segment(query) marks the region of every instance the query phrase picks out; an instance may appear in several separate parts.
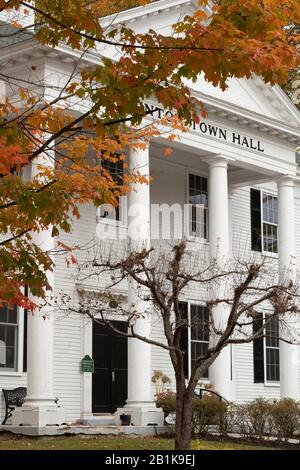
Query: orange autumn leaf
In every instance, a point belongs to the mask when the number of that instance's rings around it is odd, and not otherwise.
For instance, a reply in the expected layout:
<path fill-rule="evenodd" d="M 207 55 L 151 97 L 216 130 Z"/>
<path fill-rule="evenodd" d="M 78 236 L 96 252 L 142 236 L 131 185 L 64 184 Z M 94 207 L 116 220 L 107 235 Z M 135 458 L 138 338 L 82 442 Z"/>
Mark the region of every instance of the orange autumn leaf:
<path fill-rule="evenodd" d="M 172 156 L 173 152 L 173 149 L 169 147 L 168 147 L 164 149 L 164 154 L 167 158 L 168 157 Z"/>

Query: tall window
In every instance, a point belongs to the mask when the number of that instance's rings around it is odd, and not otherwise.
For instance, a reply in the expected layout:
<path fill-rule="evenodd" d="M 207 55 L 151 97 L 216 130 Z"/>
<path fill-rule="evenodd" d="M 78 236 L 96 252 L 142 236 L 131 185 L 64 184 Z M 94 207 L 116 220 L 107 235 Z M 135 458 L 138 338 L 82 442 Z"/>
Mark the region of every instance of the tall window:
<path fill-rule="evenodd" d="M 190 317 L 191 327 L 190 331 L 191 363 L 191 371 L 198 357 L 200 357 L 206 354 L 208 350 L 209 344 L 209 317 L 208 308 L 200 305 L 190 304 Z M 203 375 L 204 379 L 208 377 L 208 368 Z"/>
<path fill-rule="evenodd" d="M 180 302 L 180 307 L 183 318 L 187 318 L 189 328 L 183 329 L 181 336 L 181 350 L 185 353 L 184 358 L 184 369 L 186 378 L 188 378 L 194 365 L 196 360 L 207 352 L 209 345 L 209 315 L 207 307 L 186 302 Z M 208 378 L 208 369 L 203 373 L 203 378 Z"/>
<path fill-rule="evenodd" d="M 279 322 L 278 317 L 273 317 L 266 327 L 265 347 L 266 363 L 265 370 L 266 368 L 266 377 L 267 381 L 272 381 L 272 382 L 280 380 L 280 373 L 279 350 Z M 269 317 L 266 315 L 266 319 Z"/>
<path fill-rule="evenodd" d="M 265 337 L 257 338 L 253 343 L 253 357 L 254 379 L 254 383 L 277 382 L 280 380 L 280 367 L 279 344 L 279 321 L 278 317 L 273 317 L 266 325 L 264 333 L 265 333 Z M 253 325 L 253 332 L 255 333 L 263 327 L 263 315 L 261 313 Z M 269 317 L 266 313 L 265 320 Z"/>
<path fill-rule="evenodd" d="M 0 310 L 0 368 L 8 370 L 17 370 L 17 355 L 18 333 L 18 324 L 17 307 L 13 307 L 3 306 Z"/>
<path fill-rule="evenodd" d="M 208 197 L 207 178 L 197 175 L 193 174 L 189 174 L 189 236 L 191 236 L 206 239 L 208 238 Z"/>
<path fill-rule="evenodd" d="M 259 190 L 251 189 L 251 247 L 253 251 L 257 251 L 269 253 L 278 253 L 278 198 Z"/>
<path fill-rule="evenodd" d="M 113 180 L 117 185 L 122 186 L 123 184 L 123 161 L 118 159 L 116 161 L 112 161 L 107 159 L 102 159 L 101 164 L 103 168 L 110 174 Z M 103 205 L 103 210 L 101 210 L 101 217 L 106 218 L 114 219 L 118 221 L 122 220 L 121 219 L 121 215 L 120 200 L 121 199 L 117 198 L 118 204 L 115 208 L 115 210 L 113 214 L 107 210 L 107 206 Z"/>
<path fill-rule="evenodd" d="M 262 193 L 263 221 L 262 219 L 263 227 L 263 251 L 271 253 L 278 253 L 278 210 L 277 197 L 275 197 L 265 193 Z"/>

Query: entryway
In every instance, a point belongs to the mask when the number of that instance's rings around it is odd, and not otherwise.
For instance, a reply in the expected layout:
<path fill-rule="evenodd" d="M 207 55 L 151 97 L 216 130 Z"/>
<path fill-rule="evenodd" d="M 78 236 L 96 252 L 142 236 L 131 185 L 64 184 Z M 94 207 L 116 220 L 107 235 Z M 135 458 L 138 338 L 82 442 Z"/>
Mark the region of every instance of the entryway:
<path fill-rule="evenodd" d="M 94 322 L 93 325 L 93 348 L 94 370 L 92 381 L 92 413 L 114 413 L 118 407 L 124 407 L 127 396 L 127 371 L 128 367 L 127 352 L 127 337 L 121 335 L 113 331 L 111 328 L 103 326 Z M 127 326 L 126 322 L 115 321 L 111 323 L 119 330 L 126 332 Z"/>

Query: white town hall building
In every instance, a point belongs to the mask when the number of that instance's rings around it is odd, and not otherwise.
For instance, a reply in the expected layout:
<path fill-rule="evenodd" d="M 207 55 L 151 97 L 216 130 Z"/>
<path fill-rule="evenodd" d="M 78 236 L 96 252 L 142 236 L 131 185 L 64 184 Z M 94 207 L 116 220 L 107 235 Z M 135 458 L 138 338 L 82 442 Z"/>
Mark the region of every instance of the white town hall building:
<path fill-rule="evenodd" d="M 300 144 L 300 112 L 279 86 L 269 87 L 259 78 L 231 80 L 225 93 L 199 78 L 198 82 L 191 84 L 192 93 L 204 103 L 209 117 L 190 128 L 179 140 L 171 143 L 162 138 L 154 139 L 146 150 L 128 155 L 130 167 L 141 166 L 146 175 L 150 173 L 153 179 L 150 185 L 142 185 L 129 195 L 126 201 L 122 199 L 114 218 L 99 216 L 92 205 L 84 206 L 71 234 L 64 235 L 59 239 L 69 245 L 86 246 L 95 235 L 100 224 L 108 231 L 116 227 L 127 236 L 127 214 L 132 204 L 141 204 L 143 208 L 140 220 L 145 237 L 157 229 L 150 219 L 151 204 L 173 205 L 202 204 L 200 219 L 190 226 L 186 235 L 190 247 L 215 255 L 217 243 L 222 255 L 229 256 L 242 250 L 250 256 L 272 257 L 281 270 L 293 260 L 300 266 L 300 174 L 295 150 Z M 116 422 L 124 409 L 130 414 L 135 425 L 162 424 L 162 414 L 155 409 L 154 396 L 155 390 L 151 380 L 154 370 L 160 370 L 171 378 L 170 390 L 176 385 L 168 352 L 137 340 L 121 337 L 94 324 L 87 317 L 57 311 L 47 319 L 2 308 L 0 312 L 0 390 L 27 386 L 27 399 L 24 405 L 14 411 L 12 420 L 6 424 L 40 427 L 76 421 L 114 423 L 114 414 L 118 408 Z M 232 401 L 241 402 L 260 397 L 270 398 L 289 397 L 300 399 L 300 348 L 277 341 L 269 343 L 262 339 L 259 345 L 244 344 L 225 349 L 202 382 L 210 385 L 223 396 Z M 71 71 L 77 59 L 75 52 L 61 44 L 54 49 L 37 44 L 27 34 L 20 40 L 0 41 L 0 66 L 5 66 L 10 76 L 31 77 L 33 64 L 49 95 L 53 96 L 53 85 L 57 85 L 63 76 Z M 151 28 L 163 33 L 184 14 L 195 10 L 197 2 L 190 0 L 162 0 L 118 14 L 116 22 L 128 24 L 139 32 Z M 55 292 L 63 291 L 76 301 L 79 289 L 105 288 L 100 279 L 97 285 L 77 281 L 76 266 L 67 267 L 63 256 L 55 255 L 55 271 L 48 277 Z M 157 321 L 151 323 L 148 319 L 138 319 L 140 331 L 163 341 L 162 329 Z M 187 347 L 188 373 L 199 343 L 206 343 L 207 339 L 195 340 L 190 333 Z M 191 289 L 184 300 L 189 311 L 203 307 L 195 289 Z M 56 246 L 49 232 L 42 232 L 37 241 L 46 250 Z M 83 372 L 82 359 L 89 355 L 94 361 L 94 372 Z M 130 285 L 121 292 L 129 298 L 134 294 Z M 166 159 L 164 148 L 172 145 L 173 155 Z M 0 408 L 0 422 L 4 416 L 4 401 L 1 395 Z M 0 94 L 8 93 L 7 84 L 0 82 Z M 154 109 L 156 104 L 150 102 L 145 105 Z M 95 59 L 87 54 L 86 61 Z M 154 111 L 163 115 L 164 109 Z M 54 401 L 58 396 L 60 408 Z M 7 28 L 3 21 L 0 28 Z"/>

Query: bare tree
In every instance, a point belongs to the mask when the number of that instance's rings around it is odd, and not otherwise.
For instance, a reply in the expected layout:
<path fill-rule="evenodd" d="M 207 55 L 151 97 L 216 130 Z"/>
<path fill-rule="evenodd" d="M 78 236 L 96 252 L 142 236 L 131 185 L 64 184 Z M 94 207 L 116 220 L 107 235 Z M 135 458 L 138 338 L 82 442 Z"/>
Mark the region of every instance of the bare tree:
<path fill-rule="evenodd" d="M 295 326 L 299 313 L 299 294 L 296 282 L 288 281 L 280 283 L 272 261 L 265 260 L 239 261 L 228 263 L 225 270 L 207 260 L 200 250 L 196 256 L 188 250 L 186 242 L 180 241 L 169 249 L 152 247 L 134 251 L 129 249 L 124 251 L 122 257 L 116 248 L 106 251 L 101 247 L 101 255 L 94 252 L 89 261 L 80 267 L 79 274 L 80 280 L 95 277 L 106 280 L 105 292 L 81 292 L 79 304 L 67 307 L 72 311 L 88 316 L 94 321 L 112 329 L 119 334 L 138 339 L 168 351 L 174 371 L 176 383 L 176 424 L 175 449 L 189 449 L 192 430 L 192 407 L 195 390 L 200 379 L 225 348 L 232 344 L 250 343 L 259 338 L 270 336 L 273 322 L 280 322 L 280 340 L 290 343 L 295 343 L 299 337 Z M 184 362 L 186 353 L 181 346 L 182 336 L 186 329 L 196 327 L 204 331 L 209 329 L 210 343 L 205 353 L 194 360 L 189 379 L 185 379 Z M 153 310 L 157 313 L 163 326 L 164 340 L 141 336 L 135 330 L 136 321 L 142 316 L 153 315 Z M 207 319 L 189 318 L 181 307 L 181 301 L 187 298 L 187 292 L 192 286 L 196 286 L 199 298 L 208 308 Z M 150 307 L 141 312 L 135 310 L 135 306 L 129 304 L 124 296 L 113 294 L 113 288 L 127 280 L 136 283 L 138 295 Z M 226 306 L 227 314 L 221 328 L 213 308 L 218 305 Z M 112 321 L 117 318 L 125 318 L 128 322 L 128 333 L 117 329 Z M 222 292 L 222 298 L 218 298 L 218 292 Z M 261 317 L 262 310 L 268 313 Z"/>

